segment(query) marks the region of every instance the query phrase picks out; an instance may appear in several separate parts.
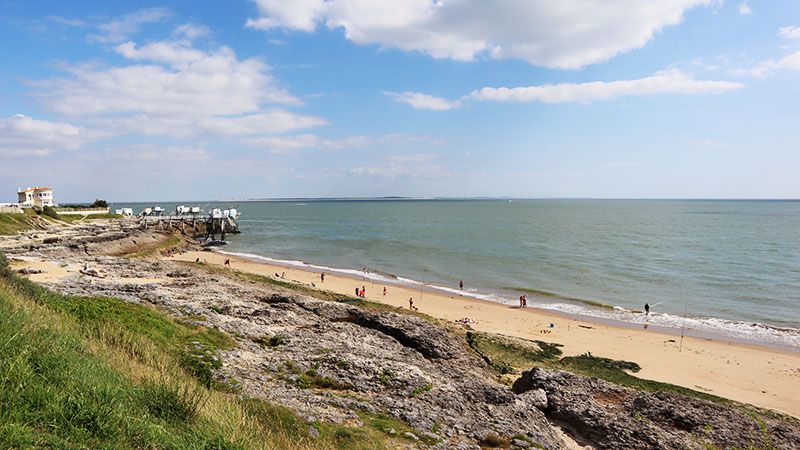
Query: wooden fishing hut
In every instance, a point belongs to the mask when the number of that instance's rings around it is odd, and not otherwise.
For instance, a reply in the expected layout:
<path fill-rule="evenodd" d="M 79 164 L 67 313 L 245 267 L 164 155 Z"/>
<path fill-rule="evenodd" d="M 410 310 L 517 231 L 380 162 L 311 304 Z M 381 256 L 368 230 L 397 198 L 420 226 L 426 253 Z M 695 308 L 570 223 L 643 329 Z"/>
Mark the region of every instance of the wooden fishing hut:
<path fill-rule="evenodd" d="M 152 208 L 145 208 L 138 216 L 141 229 L 154 229 L 162 231 L 174 232 L 178 231 L 185 235 L 190 235 L 196 239 L 200 237 L 206 240 L 216 240 L 216 236 L 219 235 L 220 240 L 224 240 L 226 234 L 239 234 L 240 230 L 236 221 L 240 215 L 235 208 L 227 209 L 214 208 L 210 212 L 206 213 L 196 206 L 189 207 L 185 206 L 178 206 L 173 213 L 165 215 L 163 209 L 157 206 Z"/>

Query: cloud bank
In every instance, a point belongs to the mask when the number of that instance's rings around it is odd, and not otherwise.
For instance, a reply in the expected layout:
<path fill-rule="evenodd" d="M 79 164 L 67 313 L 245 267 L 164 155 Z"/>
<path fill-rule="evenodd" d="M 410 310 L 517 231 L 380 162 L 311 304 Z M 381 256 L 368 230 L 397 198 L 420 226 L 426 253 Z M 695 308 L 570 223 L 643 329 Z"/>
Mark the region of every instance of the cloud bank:
<path fill-rule="evenodd" d="M 29 156 L 45 156 L 55 151 L 62 150 L 76 150 L 83 144 L 97 138 L 82 128 L 67 123 L 38 120 L 21 114 L 17 114 L 7 118 L 0 118 L 0 156 L 18 157 Z"/>
<path fill-rule="evenodd" d="M 663 0 L 656 2 L 625 0 L 611 2 L 602 0 L 576 0 L 565 2 L 554 2 L 546 0 L 409 0 L 405 1 L 385 0 L 254 0 L 261 15 L 247 20 L 246 27 L 268 31 L 276 28 L 312 32 L 322 25 L 330 29 L 342 29 L 347 39 L 359 44 L 378 44 L 386 48 L 423 52 L 433 57 L 467 61 L 482 57 L 497 59 L 522 59 L 534 65 L 556 68 L 572 69 L 607 60 L 620 53 L 643 47 L 664 27 L 681 23 L 684 11 L 699 5 L 712 5 L 714 0 Z"/>
<path fill-rule="evenodd" d="M 527 103 L 531 102 L 554 103 L 586 102 L 612 99 L 625 96 L 635 96 L 665 94 L 716 94 L 742 88 L 744 84 L 736 82 L 705 80 L 697 80 L 677 69 L 659 72 L 649 77 L 637 79 L 606 82 L 566 83 L 511 88 L 505 87 L 485 87 L 474 91 L 458 100 L 453 101 L 424 94 L 409 92 L 399 93 L 385 92 L 399 102 L 406 103 L 417 109 L 446 110 L 459 107 L 471 101 L 485 101 Z"/>

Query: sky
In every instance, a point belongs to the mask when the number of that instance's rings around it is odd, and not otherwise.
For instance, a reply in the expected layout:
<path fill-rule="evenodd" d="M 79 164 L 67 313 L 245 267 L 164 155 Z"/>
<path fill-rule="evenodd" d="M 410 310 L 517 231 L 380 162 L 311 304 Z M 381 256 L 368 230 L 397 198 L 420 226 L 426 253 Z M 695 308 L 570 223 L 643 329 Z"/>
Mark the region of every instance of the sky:
<path fill-rule="evenodd" d="M 17 188 L 52 186 L 56 202 L 219 200 L 237 198 L 419 196 L 456 197 L 745 198 L 800 198 L 800 2 L 793 0 L 752 1 L 708 0 L 281 0 L 82 2 L 0 0 L 0 202 L 15 202 Z"/>

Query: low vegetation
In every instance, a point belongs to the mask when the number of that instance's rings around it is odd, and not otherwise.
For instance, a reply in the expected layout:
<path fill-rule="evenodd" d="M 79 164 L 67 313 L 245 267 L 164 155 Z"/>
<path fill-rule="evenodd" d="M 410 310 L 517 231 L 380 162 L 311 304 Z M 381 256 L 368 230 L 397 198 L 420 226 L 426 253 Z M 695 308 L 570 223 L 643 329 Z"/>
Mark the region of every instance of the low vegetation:
<path fill-rule="evenodd" d="M 60 214 L 60 220 L 72 224 L 76 222 L 85 220 L 104 219 L 114 219 L 121 218 L 122 215 L 112 213 L 96 214 L 87 215 L 85 214 L 71 212 L 69 213 L 64 213 Z"/>
<path fill-rule="evenodd" d="M 368 449 L 392 448 L 409 438 L 392 434 L 385 424 L 389 423 L 398 432 L 409 428 L 399 420 L 382 417 L 365 417 L 361 428 L 306 421 L 290 410 L 264 401 L 230 396 L 231 389 L 215 380 L 213 374 L 219 367 L 215 352 L 236 345 L 234 340 L 222 331 L 175 319 L 154 309 L 111 298 L 65 296 L 51 292 L 11 272 L 4 257 L 0 252 L 0 448 L 169 448 L 184 449 L 317 448 Z M 303 373 L 311 385 L 323 385 L 326 381 L 315 373 Z"/>
<path fill-rule="evenodd" d="M 142 258 L 152 256 L 161 251 L 163 251 L 169 248 L 177 246 L 181 243 L 181 239 L 177 237 L 173 237 L 165 241 L 159 242 L 151 244 L 145 245 L 139 248 L 139 250 L 133 253 L 127 254 L 125 256 L 133 258 L 137 257 Z"/>
<path fill-rule="evenodd" d="M 28 219 L 25 214 L 9 213 L 0 213 L 0 235 L 15 235 L 22 231 L 32 229 L 33 225 L 26 219 Z"/>
<path fill-rule="evenodd" d="M 514 375 L 504 379 L 509 383 L 525 370 L 535 367 L 564 370 L 576 374 L 599 378 L 626 387 L 649 392 L 662 391 L 675 393 L 729 405 L 735 403 L 727 399 L 675 385 L 639 378 L 628 372 L 639 372 L 640 366 L 634 362 L 616 360 L 595 356 L 575 356 L 561 357 L 560 345 L 541 341 L 530 341 L 522 339 L 514 339 L 482 333 L 468 332 L 466 336 L 470 348 L 485 360 L 493 368 L 502 374 Z"/>

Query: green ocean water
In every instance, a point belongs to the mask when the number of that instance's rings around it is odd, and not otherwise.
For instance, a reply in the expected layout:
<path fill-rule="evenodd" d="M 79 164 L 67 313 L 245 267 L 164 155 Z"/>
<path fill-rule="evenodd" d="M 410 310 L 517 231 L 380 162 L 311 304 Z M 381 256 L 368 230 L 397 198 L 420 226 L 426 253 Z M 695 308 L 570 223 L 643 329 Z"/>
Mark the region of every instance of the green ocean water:
<path fill-rule="evenodd" d="M 531 305 L 570 314 L 673 327 L 684 327 L 750 341 L 800 347 L 800 209 L 800 202 L 782 201 L 650 200 L 453 200 L 395 201 L 304 201 L 201 204 L 204 208 L 237 206 L 242 215 L 239 224 L 243 234 L 229 237 L 223 251 L 319 270 L 336 271 L 361 277 L 366 267 L 372 277 L 401 284 L 418 285 L 454 293 L 459 281 L 464 280 L 466 292 L 477 297 L 513 305 L 522 293 L 527 293 Z M 637 312 L 648 302 L 654 314 L 646 318 Z M 160 204 L 168 211 L 175 204 Z M 133 205 L 137 211 L 149 205 Z"/>

